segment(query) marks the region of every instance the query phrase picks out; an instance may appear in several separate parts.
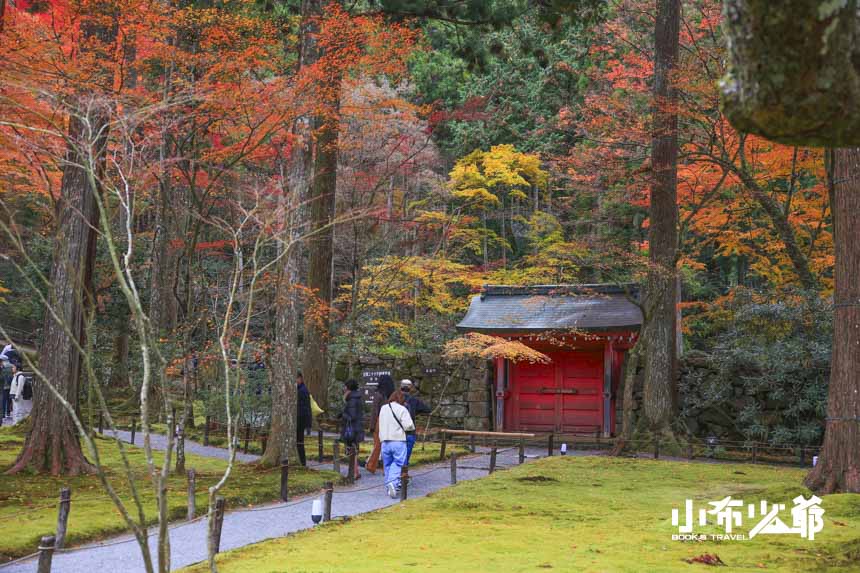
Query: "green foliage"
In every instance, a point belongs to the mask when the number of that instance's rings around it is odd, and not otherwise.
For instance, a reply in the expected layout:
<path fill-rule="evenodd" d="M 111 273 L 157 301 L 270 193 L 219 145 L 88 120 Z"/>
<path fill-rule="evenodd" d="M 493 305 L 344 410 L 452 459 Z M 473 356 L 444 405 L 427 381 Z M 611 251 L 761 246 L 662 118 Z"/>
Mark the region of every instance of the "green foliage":
<path fill-rule="evenodd" d="M 724 411 L 726 420 L 734 420 L 735 429 L 748 439 L 776 444 L 819 444 L 823 434 L 822 420 L 826 411 L 827 389 L 831 355 L 832 305 L 816 295 L 802 294 L 770 298 L 740 288 L 710 312 L 706 321 L 695 326 L 706 331 L 702 345 L 707 353 L 707 365 L 689 370 L 691 374 L 681 380 L 684 397 L 683 415 L 693 419 L 712 409 Z"/>

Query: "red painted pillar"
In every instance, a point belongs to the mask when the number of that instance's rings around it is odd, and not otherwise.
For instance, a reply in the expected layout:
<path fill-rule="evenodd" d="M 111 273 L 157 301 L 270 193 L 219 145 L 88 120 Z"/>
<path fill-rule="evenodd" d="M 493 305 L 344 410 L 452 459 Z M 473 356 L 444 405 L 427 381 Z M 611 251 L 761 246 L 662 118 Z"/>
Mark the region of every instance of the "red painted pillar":
<path fill-rule="evenodd" d="M 612 432 L 612 384 L 613 362 L 613 341 L 609 336 L 604 344 L 603 386 L 602 403 L 602 437 L 610 437 Z"/>

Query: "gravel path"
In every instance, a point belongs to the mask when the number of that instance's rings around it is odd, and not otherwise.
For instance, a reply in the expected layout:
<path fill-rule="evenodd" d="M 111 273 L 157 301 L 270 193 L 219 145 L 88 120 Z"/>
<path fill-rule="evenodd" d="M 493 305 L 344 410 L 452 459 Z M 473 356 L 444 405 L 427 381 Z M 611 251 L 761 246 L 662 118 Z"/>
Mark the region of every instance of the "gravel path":
<path fill-rule="evenodd" d="M 227 460 L 229 457 L 228 449 L 211 446 L 205 446 L 200 443 L 185 439 L 185 452 L 202 456 Z M 151 443 L 154 450 L 162 450 L 166 449 L 167 441 L 167 437 L 160 434 L 151 434 Z M 260 456 L 253 454 L 244 454 L 237 451 L 236 460 L 243 462 L 252 462 L 257 460 Z M 119 437 L 126 442 L 130 441 L 131 435 L 129 431 L 118 430 Z M 135 438 L 135 445 L 142 447 L 143 443 L 143 438 L 141 433 L 137 432 Z"/>
<path fill-rule="evenodd" d="M 229 512 L 225 516 L 222 533 L 221 550 L 225 551 L 313 527 L 310 515 L 314 495 L 297 499 L 288 503 L 278 503 Z M 53 560 L 53 571 L 61 573 L 123 572 L 128 573 L 145 572 L 137 544 L 129 534 L 98 543 L 86 545 L 56 553 Z M 332 517 L 351 516 L 376 510 L 398 503 L 384 493 L 384 478 L 380 470 L 375 475 L 362 471 L 362 478 L 353 486 L 336 488 L 332 504 Z M 171 528 L 170 537 L 173 570 L 205 560 L 207 556 L 206 542 L 207 520 L 201 519 L 190 523 L 177 523 Z M 444 463 L 416 467 L 413 471 L 409 491 L 409 498 L 423 497 L 450 485 L 450 464 Z M 489 455 L 471 455 L 461 457 L 457 481 L 471 480 L 486 476 L 489 462 Z M 226 450 L 186 442 L 186 451 L 225 459 Z M 33 573 L 36 569 L 36 558 L 0 568 L 3 573 Z M 518 464 L 518 449 L 499 451 L 497 462 L 498 469 Z M 546 450 L 541 448 L 526 448 L 527 461 L 545 455 Z M 152 443 L 155 448 L 164 447 L 167 438 L 153 436 Z M 157 557 L 156 536 L 150 536 L 153 559 Z M 317 467 L 331 469 L 331 464 L 323 464 Z M 252 460 L 258 457 L 248 455 L 242 457 Z M 347 472 L 342 463 L 341 472 Z"/>

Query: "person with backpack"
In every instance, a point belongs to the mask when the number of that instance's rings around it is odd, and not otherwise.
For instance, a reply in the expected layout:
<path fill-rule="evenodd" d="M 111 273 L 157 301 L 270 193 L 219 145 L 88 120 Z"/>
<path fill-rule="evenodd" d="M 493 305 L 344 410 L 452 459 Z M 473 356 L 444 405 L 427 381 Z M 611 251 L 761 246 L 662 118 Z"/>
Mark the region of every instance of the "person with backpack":
<path fill-rule="evenodd" d="M 346 449 L 348 455 L 352 448 L 355 452 L 355 460 L 354 475 L 356 479 L 360 478 L 359 463 L 359 448 L 365 437 L 363 428 L 364 406 L 363 394 L 359 391 L 357 381 L 350 379 L 345 384 L 346 388 L 344 396 L 345 407 L 341 415 L 341 427 L 340 438 Z"/>
<path fill-rule="evenodd" d="M 11 363 L 4 359 L 0 362 L 0 391 L 2 391 L 2 396 L 0 396 L 0 426 L 8 420 L 11 424 L 11 412 L 12 408 L 11 391 L 11 387 L 13 375 Z"/>
<path fill-rule="evenodd" d="M 22 421 L 29 415 L 32 408 L 32 386 L 30 380 L 23 374 L 20 360 L 11 360 L 13 376 L 10 393 L 13 403 L 12 424 L 15 425 Z"/>
<path fill-rule="evenodd" d="M 382 444 L 382 455 L 388 494 L 393 498 L 397 497 L 401 487 L 400 480 L 401 471 L 406 463 L 407 455 L 406 438 L 407 432 L 416 429 L 407 409 L 403 404 L 405 400 L 402 391 L 397 390 L 391 394 L 387 404 L 383 405 L 380 411 L 378 419 L 378 428 L 379 438 Z"/>
<path fill-rule="evenodd" d="M 412 381 L 408 379 L 403 379 L 400 384 L 401 390 L 405 399 L 404 405 L 407 409 L 413 422 L 417 423 L 417 414 L 429 414 L 433 411 L 428 405 L 421 400 L 413 393 L 414 385 Z M 407 447 L 407 453 L 406 466 L 408 468 L 414 446 L 417 440 L 417 431 L 414 429 L 407 432 L 407 437 L 406 441 Z"/>

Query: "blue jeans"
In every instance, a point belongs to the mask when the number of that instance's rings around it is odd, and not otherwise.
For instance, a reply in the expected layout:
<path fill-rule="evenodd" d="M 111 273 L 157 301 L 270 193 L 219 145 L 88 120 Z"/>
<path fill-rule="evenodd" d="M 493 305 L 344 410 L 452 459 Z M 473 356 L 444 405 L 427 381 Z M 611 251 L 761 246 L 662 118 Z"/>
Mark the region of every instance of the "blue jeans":
<path fill-rule="evenodd" d="M 9 389 L 2 389 L 2 406 L 0 406 L 2 408 L 2 412 L 0 412 L 0 418 L 4 417 L 8 417 L 10 414 L 12 404 L 11 401 L 10 392 L 11 388 Z"/>
<path fill-rule="evenodd" d="M 393 482 L 396 488 L 400 488 L 400 479 L 401 471 L 407 460 L 407 449 L 406 442 L 398 441 L 384 441 L 382 444 L 382 458 L 384 466 L 386 485 Z"/>
<path fill-rule="evenodd" d="M 415 444 L 417 440 L 417 434 L 407 434 L 406 439 L 406 444 L 407 450 L 406 461 L 405 465 L 408 467 L 410 462 L 413 449 Z"/>

